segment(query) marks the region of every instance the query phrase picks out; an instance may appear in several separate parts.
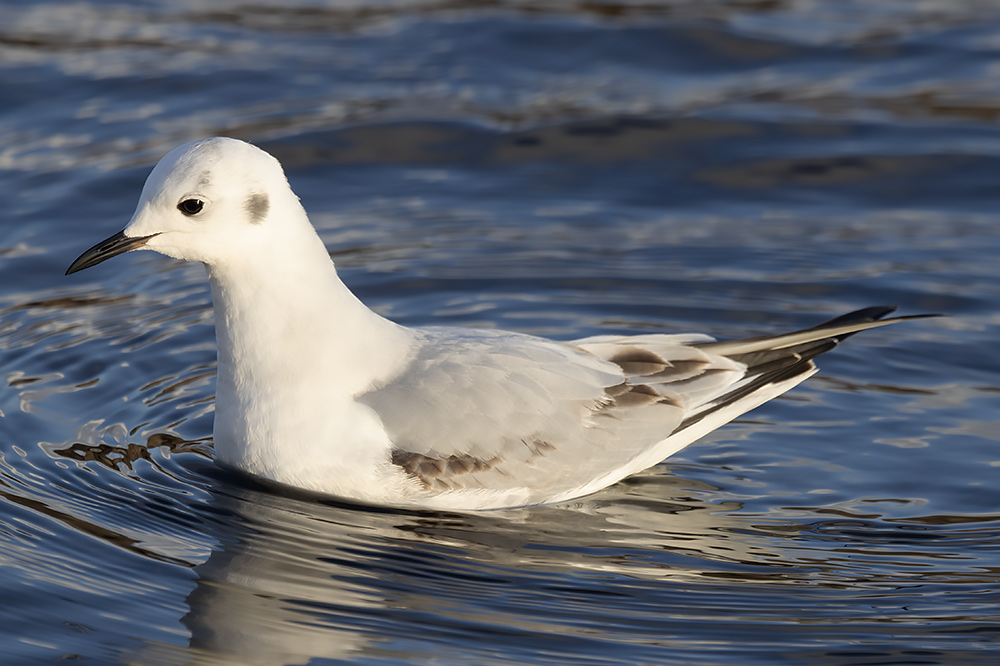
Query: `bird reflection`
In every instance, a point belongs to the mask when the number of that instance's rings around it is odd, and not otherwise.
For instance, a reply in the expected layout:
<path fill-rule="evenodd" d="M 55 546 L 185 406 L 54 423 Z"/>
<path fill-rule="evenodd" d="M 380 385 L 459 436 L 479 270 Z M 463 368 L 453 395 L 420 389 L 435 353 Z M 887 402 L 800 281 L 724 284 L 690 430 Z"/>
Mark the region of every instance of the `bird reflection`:
<path fill-rule="evenodd" d="M 343 660 L 364 657 L 433 659 L 486 648 L 469 636 L 482 632 L 529 636 L 558 636 L 571 654 L 583 649 L 607 614 L 609 599 L 625 605 L 637 586 L 662 581 L 695 582 L 720 573 L 712 562 L 772 564 L 776 555 L 766 549 L 766 539 L 732 516 L 736 503 L 707 504 L 689 497 L 697 482 L 653 472 L 590 497 L 568 504 L 472 514 L 401 510 L 358 505 L 270 487 L 234 475 L 209 479 L 208 502 L 190 503 L 201 538 L 211 550 L 208 558 L 194 564 L 195 585 L 185 599 L 188 610 L 181 620 L 190 634 L 188 649 L 180 651 L 158 644 L 135 656 L 134 663 L 303 665 L 315 659 Z M 74 460 L 93 461 L 120 471 L 150 457 L 150 450 L 165 446 L 172 454 L 208 452 L 208 443 L 157 434 L 144 445 L 74 444 L 57 452 Z"/>

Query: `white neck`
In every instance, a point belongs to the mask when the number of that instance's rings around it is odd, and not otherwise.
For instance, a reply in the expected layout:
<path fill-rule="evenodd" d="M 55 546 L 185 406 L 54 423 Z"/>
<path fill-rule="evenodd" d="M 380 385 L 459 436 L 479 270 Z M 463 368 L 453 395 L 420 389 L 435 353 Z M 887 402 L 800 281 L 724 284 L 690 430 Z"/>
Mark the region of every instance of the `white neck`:
<path fill-rule="evenodd" d="M 350 421 L 337 416 L 359 408 L 352 398 L 389 378 L 410 352 L 410 336 L 407 330 L 375 314 L 357 299 L 340 280 L 324 246 L 303 214 L 289 226 L 299 226 L 261 256 L 241 256 L 209 266 L 218 348 L 215 444 L 218 461 L 253 473 L 290 467 L 289 480 L 307 473 L 318 449 L 343 446 L 345 456 L 372 455 L 369 432 L 338 432 L 336 423 Z"/>

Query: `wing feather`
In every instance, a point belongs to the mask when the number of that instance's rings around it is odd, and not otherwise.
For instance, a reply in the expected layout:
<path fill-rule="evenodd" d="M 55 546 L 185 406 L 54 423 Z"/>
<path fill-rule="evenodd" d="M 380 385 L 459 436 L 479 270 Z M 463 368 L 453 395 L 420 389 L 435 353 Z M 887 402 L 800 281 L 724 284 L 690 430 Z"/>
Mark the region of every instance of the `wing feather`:
<path fill-rule="evenodd" d="M 513 333 L 440 328 L 420 329 L 411 362 L 386 385 L 356 398 L 377 412 L 394 446 L 390 461 L 413 479 L 414 486 L 443 506 L 449 505 L 440 493 L 466 493 L 458 504 L 469 505 L 469 494 L 477 494 L 479 508 L 493 506 L 557 501 L 589 493 L 662 460 L 708 432 L 798 384 L 817 370 L 812 359 L 858 331 L 913 318 L 881 319 L 893 308 L 870 308 L 836 318 L 811 329 L 771 337 L 722 342 L 700 335 L 599 336 L 563 343 Z"/>

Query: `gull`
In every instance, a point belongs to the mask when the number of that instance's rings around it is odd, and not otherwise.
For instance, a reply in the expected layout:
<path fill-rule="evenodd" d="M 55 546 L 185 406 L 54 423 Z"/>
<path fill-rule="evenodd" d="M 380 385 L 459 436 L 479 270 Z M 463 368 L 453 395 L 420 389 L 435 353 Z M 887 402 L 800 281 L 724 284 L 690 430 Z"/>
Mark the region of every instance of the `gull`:
<path fill-rule="evenodd" d="M 721 342 L 700 334 L 601 335 L 563 342 L 512 332 L 445 327 L 403 327 L 371 311 L 341 281 L 328 252 L 292 190 L 278 160 L 257 147 L 235 139 L 216 137 L 180 146 L 161 159 L 146 180 L 135 212 L 125 229 L 84 252 L 67 270 L 68 275 L 126 252 L 143 249 L 206 265 L 215 312 L 218 364 L 213 438 L 216 463 L 273 483 L 370 504 L 455 510 L 493 509 L 559 502 L 585 496 L 656 464 L 733 419 L 796 386 L 817 371 L 813 359 L 855 332 L 928 315 L 886 318 L 894 306 L 865 308 L 798 332 Z"/>

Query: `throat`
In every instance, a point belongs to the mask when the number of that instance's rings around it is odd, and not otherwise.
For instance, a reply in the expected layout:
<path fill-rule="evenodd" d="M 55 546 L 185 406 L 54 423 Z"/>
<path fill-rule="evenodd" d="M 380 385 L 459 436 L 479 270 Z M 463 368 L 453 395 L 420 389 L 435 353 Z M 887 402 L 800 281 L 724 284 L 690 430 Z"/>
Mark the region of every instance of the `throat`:
<path fill-rule="evenodd" d="M 332 263 L 328 259 L 323 269 L 280 281 L 271 279 L 257 280 L 245 274 L 237 277 L 210 270 L 218 347 L 220 380 L 224 373 L 231 376 L 235 386 L 256 390 L 320 391 L 330 397 L 347 399 L 386 379 L 408 354 L 408 336 L 406 330 L 371 311 L 354 296 L 339 279 Z"/>

